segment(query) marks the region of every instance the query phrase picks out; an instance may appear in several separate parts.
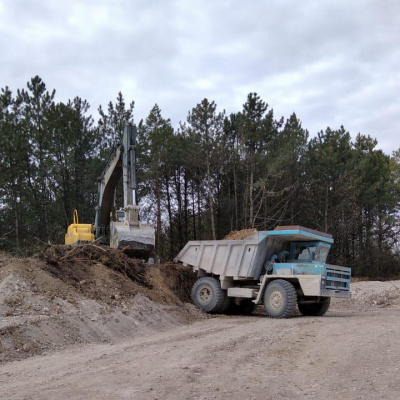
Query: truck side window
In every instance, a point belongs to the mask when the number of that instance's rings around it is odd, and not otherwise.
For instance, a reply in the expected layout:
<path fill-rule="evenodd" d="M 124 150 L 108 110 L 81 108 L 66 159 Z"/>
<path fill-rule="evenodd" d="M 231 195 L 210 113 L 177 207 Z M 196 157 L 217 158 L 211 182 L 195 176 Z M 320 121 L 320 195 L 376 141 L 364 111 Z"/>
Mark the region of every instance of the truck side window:
<path fill-rule="evenodd" d="M 310 258 L 308 248 L 304 246 L 303 245 L 300 249 L 301 252 L 300 253 L 298 257 L 299 260 L 308 260 Z"/>
<path fill-rule="evenodd" d="M 319 255 L 319 251 L 317 247 L 313 246 L 311 247 L 309 247 L 309 249 L 311 256 L 311 260 L 316 260 L 316 257 L 318 253 Z"/>
<path fill-rule="evenodd" d="M 300 260 L 309 259 L 309 254 L 307 246 L 302 245 L 295 248 L 294 257 L 295 260 Z"/>

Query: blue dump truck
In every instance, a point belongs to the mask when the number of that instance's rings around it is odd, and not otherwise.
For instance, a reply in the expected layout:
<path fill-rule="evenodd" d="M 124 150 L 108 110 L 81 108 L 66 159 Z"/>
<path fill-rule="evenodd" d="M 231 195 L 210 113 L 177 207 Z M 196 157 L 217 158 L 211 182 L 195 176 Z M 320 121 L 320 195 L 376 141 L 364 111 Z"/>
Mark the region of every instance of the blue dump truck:
<path fill-rule="evenodd" d="M 272 318 L 290 318 L 298 310 L 305 316 L 322 316 L 328 311 L 331 297 L 350 298 L 351 268 L 326 264 L 329 251 L 334 241 L 331 235 L 299 226 L 279 226 L 271 231 L 259 231 L 242 240 L 209 240 L 188 242 L 174 260 L 192 266 L 198 277 L 192 288 L 192 299 L 194 304 L 207 313 L 224 313 L 228 312 L 251 313 L 257 305 L 264 304 L 265 311 Z"/>

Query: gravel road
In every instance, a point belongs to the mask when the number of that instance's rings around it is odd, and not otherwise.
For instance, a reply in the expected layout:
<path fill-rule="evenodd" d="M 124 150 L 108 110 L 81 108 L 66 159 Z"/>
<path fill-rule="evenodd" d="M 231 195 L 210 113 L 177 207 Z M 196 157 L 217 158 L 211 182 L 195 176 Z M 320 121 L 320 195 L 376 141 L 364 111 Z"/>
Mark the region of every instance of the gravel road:
<path fill-rule="evenodd" d="M 214 317 L 185 326 L 122 341 L 117 344 L 77 346 L 64 351 L 5 364 L 0 367 L 0 398 L 9 400 L 64 399 L 106 400 L 141 399 L 327 399 L 398 399 L 400 387 L 400 307 L 393 306 L 363 310 L 330 311 L 324 318 L 300 317 L 284 320 L 274 320 L 258 314 L 246 317 Z"/>

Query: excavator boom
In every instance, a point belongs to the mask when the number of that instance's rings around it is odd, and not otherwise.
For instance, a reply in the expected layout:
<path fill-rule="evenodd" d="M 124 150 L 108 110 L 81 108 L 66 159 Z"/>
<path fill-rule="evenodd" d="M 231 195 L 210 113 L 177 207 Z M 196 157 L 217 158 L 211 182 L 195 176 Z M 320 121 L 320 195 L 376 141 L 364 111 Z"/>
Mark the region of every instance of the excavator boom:
<path fill-rule="evenodd" d="M 98 181 L 98 204 L 96 212 L 96 220 L 95 225 L 96 235 L 96 239 L 106 235 L 109 226 L 110 243 L 110 247 L 121 249 L 130 256 L 139 258 L 148 259 L 154 247 L 155 241 L 155 235 L 154 228 L 149 225 L 140 223 L 139 214 L 140 209 L 136 203 L 136 127 L 131 124 L 127 124 L 124 131 L 122 142 L 114 151 Z M 124 207 L 117 211 L 117 217 L 115 221 L 111 220 L 111 215 L 113 210 L 115 199 L 115 189 L 121 177 L 123 178 L 123 191 Z"/>

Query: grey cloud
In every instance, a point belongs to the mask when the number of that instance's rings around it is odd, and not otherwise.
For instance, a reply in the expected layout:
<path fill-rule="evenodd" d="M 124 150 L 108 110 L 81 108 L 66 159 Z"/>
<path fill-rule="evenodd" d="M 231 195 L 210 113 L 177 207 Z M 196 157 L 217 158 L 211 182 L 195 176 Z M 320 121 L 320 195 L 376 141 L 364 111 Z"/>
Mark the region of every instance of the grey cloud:
<path fill-rule="evenodd" d="M 56 88 L 58 100 L 64 101 L 77 95 L 88 100 L 95 115 L 99 104 L 105 106 L 121 89 L 127 101 L 136 100 L 136 120 L 144 118 L 155 103 L 159 104 L 165 117 L 170 117 L 175 126 L 187 117 L 187 112 L 205 97 L 216 101 L 220 109 L 232 112 L 240 110 L 249 91 L 256 91 L 275 111 L 275 115 L 287 117 L 294 111 L 312 135 L 328 126 L 336 128 L 343 124 L 354 136 L 359 132 L 377 137 L 381 147 L 388 153 L 400 145 L 395 123 L 398 107 L 400 49 L 396 41 L 400 35 L 400 3 L 396 1 L 331 1 L 319 2 L 310 0 L 298 2 L 285 0 L 244 2 L 238 0 L 194 1 L 118 0 L 111 3 L 105 0 L 73 1 L 40 0 L 35 2 L 17 0 L 10 2 L 0 0 L 0 48 L 3 61 L 0 66 L 1 86 L 9 85 L 13 90 L 24 87 L 28 79 L 37 74 L 43 78 L 49 89 Z"/>

